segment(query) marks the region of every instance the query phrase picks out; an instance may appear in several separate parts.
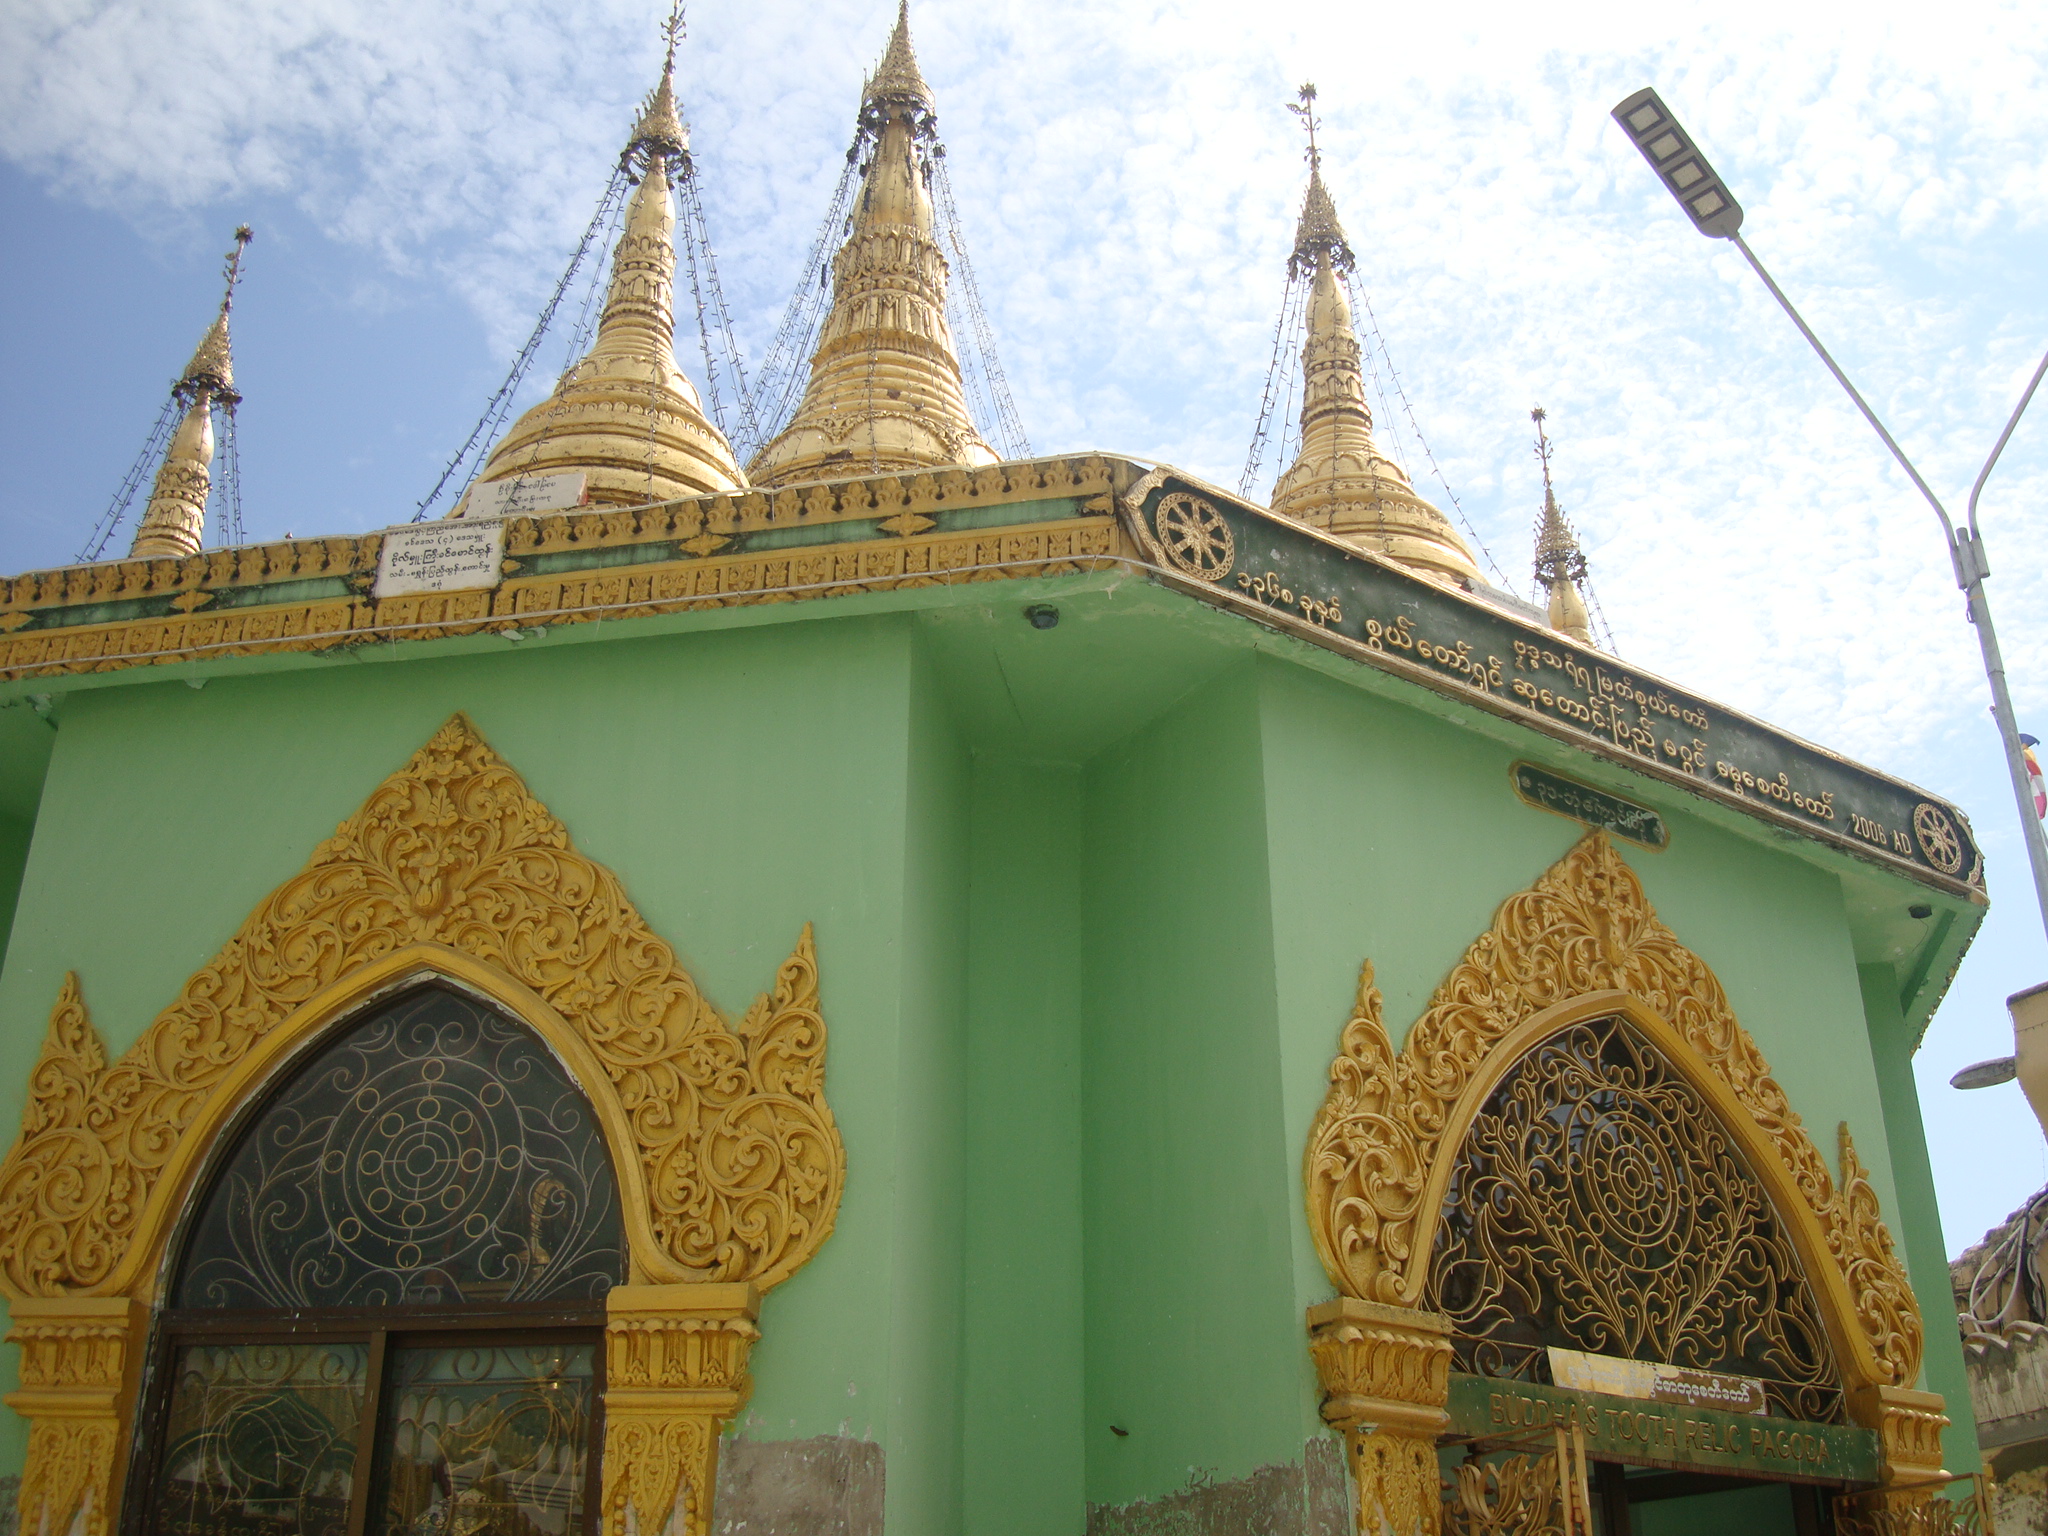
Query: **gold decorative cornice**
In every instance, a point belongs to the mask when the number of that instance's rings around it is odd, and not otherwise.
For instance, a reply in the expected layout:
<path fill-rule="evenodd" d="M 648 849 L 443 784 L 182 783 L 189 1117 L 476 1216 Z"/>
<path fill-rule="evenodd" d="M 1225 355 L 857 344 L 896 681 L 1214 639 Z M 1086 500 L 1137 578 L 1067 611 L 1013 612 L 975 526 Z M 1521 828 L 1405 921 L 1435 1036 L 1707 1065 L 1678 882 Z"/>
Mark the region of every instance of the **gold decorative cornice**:
<path fill-rule="evenodd" d="M 1439 1483 L 1436 1438 L 1445 1427 L 1452 1350 L 1450 1321 L 1437 1313 L 1342 1296 L 1309 1309 L 1310 1348 L 1322 1390 L 1320 1409 L 1324 1420 L 1343 1434 L 1358 1500 L 1358 1531 L 1401 1536 L 1433 1536 L 1438 1529 Z"/>
<path fill-rule="evenodd" d="M 1918 1377 L 1924 1332 L 1917 1302 L 1845 1125 L 1840 1132 L 1841 1180 L 1837 1184 L 1709 968 L 1658 921 L 1635 874 L 1600 831 L 1591 832 L 1527 891 L 1512 897 L 1438 990 L 1396 1054 L 1385 1030 L 1369 964 L 1332 1068 L 1328 1096 L 1311 1129 L 1304 1167 L 1311 1234 L 1332 1282 L 1346 1296 L 1413 1307 L 1422 1295 L 1445 1182 L 1465 1127 L 1494 1079 L 1540 1039 L 1583 1016 L 1623 1012 L 1688 1072 L 1749 1155 L 1790 1231 L 1820 1302 L 1849 1387 L 1906 1386 Z"/>
<path fill-rule="evenodd" d="M 624 1536 L 628 1532 L 674 1532 L 676 1536 L 709 1536 L 721 1427 L 738 1413 L 752 1391 L 746 1368 L 752 1343 L 758 1340 L 759 1292 L 750 1284 L 615 1287 L 607 1296 L 607 1379 L 604 1436 L 605 1487 L 601 1512 L 603 1536 Z"/>
<path fill-rule="evenodd" d="M 147 1311 L 130 1298 L 65 1297 L 46 1299 L 16 1298 L 10 1305 L 12 1324 L 6 1339 L 20 1348 L 19 1389 L 5 1397 L 6 1404 L 33 1425 L 15 1506 L 25 1512 L 47 1511 L 58 1517 L 41 1528 L 53 1532 L 69 1530 L 75 1536 L 110 1536 L 123 1483 L 120 1448 L 125 1436 L 146 1336 Z"/>
<path fill-rule="evenodd" d="M 377 640 L 445 638 L 479 632 L 841 595 L 903 586 L 1092 570 L 1131 555 L 1107 499 L 1117 469 L 1110 459 L 1086 455 L 735 492 L 634 508 L 517 517 L 507 520 L 508 577 L 499 588 L 372 600 L 366 593 L 378 563 L 382 534 L 217 549 L 180 560 L 106 562 L 0 579 L 0 680 L 115 670 L 188 659 L 331 650 Z M 132 618 L 97 618 L 101 605 L 146 610 Z M 989 519 L 990 508 L 1016 504 L 1014 520 Z M 544 559 L 554 574 L 520 574 Z M 1076 510 L 1045 517 L 1060 502 Z"/>

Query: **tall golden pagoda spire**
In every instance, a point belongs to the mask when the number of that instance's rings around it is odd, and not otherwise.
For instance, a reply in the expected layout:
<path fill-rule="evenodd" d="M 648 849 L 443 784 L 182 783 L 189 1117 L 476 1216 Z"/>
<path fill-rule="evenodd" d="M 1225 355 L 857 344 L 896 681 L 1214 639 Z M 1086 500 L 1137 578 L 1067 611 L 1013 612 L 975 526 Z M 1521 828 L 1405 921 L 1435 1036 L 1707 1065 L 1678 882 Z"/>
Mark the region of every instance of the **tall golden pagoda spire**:
<path fill-rule="evenodd" d="M 1537 429 L 1536 453 L 1542 466 L 1544 501 L 1538 522 L 1534 566 L 1535 578 L 1548 592 L 1548 623 L 1554 629 L 1586 645 L 1593 645 L 1589 612 L 1579 588 L 1587 573 L 1587 562 L 1574 533 L 1554 495 L 1550 465 L 1550 447 L 1544 429 L 1546 414 L 1539 405 L 1530 413 Z"/>
<path fill-rule="evenodd" d="M 1461 583 L 1480 576 L 1471 552 L 1445 515 L 1414 492 L 1405 472 L 1377 444 L 1365 391 L 1360 348 L 1343 279 L 1356 263 L 1321 175 L 1313 85 L 1302 86 L 1297 111 L 1309 132 L 1310 177 L 1289 262 L 1289 278 L 1310 277 L 1307 336 L 1302 353 L 1304 379 L 1300 451 L 1275 485 L 1271 508 L 1423 573 Z"/>
<path fill-rule="evenodd" d="M 130 558 L 180 558 L 196 553 L 202 544 L 215 444 L 211 412 L 216 401 L 231 408 L 241 399 L 234 389 L 229 321 L 242 255 L 253 233 L 247 225 L 237 228 L 225 272 L 225 289 L 220 307 L 173 391 L 184 407 L 183 416 L 156 474 L 147 508 L 138 524 L 130 552 Z"/>
<path fill-rule="evenodd" d="M 691 153 L 674 97 L 673 70 L 682 24 L 678 8 L 666 26 L 667 52 L 661 79 L 648 98 L 620 159 L 623 169 L 639 176 L 615 252 L 605 305 L 591 349 L 562 375 L 550 397 L 523 414 L 494 448 L 477 480 L 483 483 L 580 470 L 585 473 L 587 500 L 596 505 L 630 506 L 732 490 L 746 483 L 724 435 L 711 422 L 675 358 L 673 294 L 676 260 L 670 166 L 689 175 Z M 450 515 L 464 516 L 470 498 L 466 495 Z"/>
<path fill-rule="evenodd" d="M 833 301 L 820 333 L 804 395 L 788 425 L 748 466 L 756 483 L 774 485 L 844 474 L 996 462 L 998 456 L 979 435 L 967 407 L 959 360 L 946 319 L 948 265 L 936 239 L 926 170 L 936 142 L 932 98 L 914 59 L 905 0 L 901 0 L 898 18 L 882 61 L 864 89 L 858 125 L 871 154 L 854 208 L 852 231 L 833 259 Z"/>

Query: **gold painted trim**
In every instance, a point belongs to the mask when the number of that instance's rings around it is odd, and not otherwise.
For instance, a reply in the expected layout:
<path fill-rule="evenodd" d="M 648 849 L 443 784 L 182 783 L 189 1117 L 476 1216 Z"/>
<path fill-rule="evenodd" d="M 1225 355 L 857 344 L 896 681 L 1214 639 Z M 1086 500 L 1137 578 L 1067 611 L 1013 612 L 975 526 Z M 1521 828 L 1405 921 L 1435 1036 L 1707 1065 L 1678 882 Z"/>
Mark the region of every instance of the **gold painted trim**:
<path fill-rule="evenodd" d="M 512 518 L 506 524 L 509 579 L 497 588 L 385 598 L 341 594 L 296 602 L 262 603 L 262 586 L 323 579 L 365 594 L 378 563 L 382 534 L 207 551 L 184 559 L 104 562 L 0 580 L 0 681 L 101 671 L 198 658 L 331 650 L 378 640 L 440 638 L 495 630 L 660 614 L 956 582 L 1091 571 L 1129 557 L 1108 500 L 1117 465 L 1101 454 L 744 491 L 640 507 Z M 1079 518 L 927 534 L 933 514 L 1058 498 L 1094 500 Z M 678 545 L 690 558 L 526 576 L 516 574 L 519 560 L 654 545 Z M 159 617 L 24 630 L 39 614 L 72 606 L 166 596 L 175 612 Z M 893 536 L 844 539 L 738 555 L 726 549 L 742 536 L 879 520 Z M 238 606 L 215 610 L 216 595 L 233 588 Z"/>
<path fill-rule="evenodd" d="M 20 1136 L 0 1167 L 0 1278 L 25 1352 L 23 1391 L 9 1400 L 33 1420 L 21 1510 L 48 1532 L 64 1530 L 83 1506 L 91 1536 L 114 1509 L 134 1407 L 133 1362 L 183 1210 L 237 1120 L 290 1063 L 365 1001 L 413 978 L 435 974 L 482 993 L 531 1025 L 566 1064 L 591 1102 L 619 1176 L 634 1294 L 661 1292 L 663 1315 L 696 1316 L 736 1286 L 755 1298 L 803 1266 L 831 1232 L 845 1178 L 845 1151 L 823 1093 L 825 1034 L 809 927 L 767 991 L 735 1025 L 710 1004 L 606 868 L 576 853 L 563 826 L 458 714 L 263 902 L 124 1055 L 110 1066 L 73 975 L 66 975 L 31 1083 Z M 629 1397 L 635 1423 L 667 1422 L 681 1440 L 715 1438 L 727 1397 L 667 1375 Z M 612 1486 L 630 1467 L 606 1462 L 606 1536 L 623 1531 L 633 1499 Z M 688 1463 L 692 1536 L 708 1522 L 710 1487 L 702 1458 Z M 53 1350 L 54 1397 L 35 1377 L 37 1349 Z M 640 1529 L 662 1530 L 667 1511 L 638 1508 Z M 39 1318 L 93 1314 L 51 1332 Z"/>
<path fill-rule="evenodd" d="M 1414 1308 L 1422 1295 L 1449 1169 L 1468 1125 L 1501 1075 L 1537 1042 L 1584 1019 L 1621 1012 L 1643 1030 L 1705 1096 L 1744 1149 L 1792 1234 L 1843 1366 L 1853 1412 L 1878 1414 L 1889 1445 L 1909 1438 L 1893 1419 L 1941 1411 L 1932 1394 L 1909 1393 L 1894 1405 L 1868 1389 L 1909 1387 L 1918 1377 L 1924 1336 L 1918 1304 L 1845 1125 L 1840 1132 L 1841 1180 L 1838 1186 L 1754 1041 L 1737 1021 L 1712 970 L 1659 922 L 1633 870 L 1596 829 L 1501 910 L 1436 992 L 1396 1055 L 1381 1019 L 1381 999 L 1368 962 L 1305 1152 L 1304 1179 L 1311 1233 L 1326 1270 L 1341 1295 Z M 1923 1433 L 1893 1471 L 1903 1475 L 1926 1455 Z"/>

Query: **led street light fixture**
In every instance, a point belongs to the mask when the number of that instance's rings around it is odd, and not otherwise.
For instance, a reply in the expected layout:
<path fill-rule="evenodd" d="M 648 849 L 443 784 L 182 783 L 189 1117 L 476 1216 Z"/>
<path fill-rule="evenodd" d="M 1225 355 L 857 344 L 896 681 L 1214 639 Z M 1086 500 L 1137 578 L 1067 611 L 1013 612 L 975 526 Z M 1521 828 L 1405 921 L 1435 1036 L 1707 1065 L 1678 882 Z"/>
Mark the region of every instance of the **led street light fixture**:
<path fill-rule="evenodd" d="M 1743 210 L 1655 92 L 1647 88 L 1623 100 L 1612 113 L 1702 234 L 1717 238 L 1735 237 L 1743 218 Z"/>

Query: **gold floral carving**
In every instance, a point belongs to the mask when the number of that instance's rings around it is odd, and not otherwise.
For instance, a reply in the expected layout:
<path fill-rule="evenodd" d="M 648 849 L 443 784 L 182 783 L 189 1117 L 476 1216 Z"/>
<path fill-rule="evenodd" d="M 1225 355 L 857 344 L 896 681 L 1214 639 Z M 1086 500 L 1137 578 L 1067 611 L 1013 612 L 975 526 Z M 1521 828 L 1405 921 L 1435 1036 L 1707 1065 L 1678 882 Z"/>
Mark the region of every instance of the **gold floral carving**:
<path fill-rule="evenodd" d="M 630 1503 L 645 1536 L 657 1536 L 663 1487 L 686 1489 L 693 1534 L 708 1520 L 717 1426 L 740 1402 L 757 1297 L 804 1265 L 832 1230 L 845 1177 L 845 1151 L 824 1095 L 825 1033 L 810 929 L 736 1026 L 719 1013 L 640 916 L 611 871 L 575 852 L 565 830 L 461 715 L 454 716 L 264 903 L 121 1058 L 110 1065 L 71 976 L 60 989 L 15 1146 L 0 1165 L 0 1277 L 25 1351 L 22 1392 L 8 1400 L 33 1421 L 23 1509 L 32 1491 L 61 1533 L 82 1503 L 100 1521 L 112 1503 L 133 1390 L 117 1381 L 141 1336 L 126 1310 L 149 1299 L 159 1258 L 205 1148 L 294 1042 L 333 1019 L 350 987 L 436 968 L 513 997 L 572 1059 L 614 1148 L 635 1282 L 616 1290 L 608 1394 L 607 1531 Z M 32 1320 L 112 1307 L 91 1347 Z"/>
<path fill-rule="evenodd" d="M 1448 1374 L 1452 1351 L 1449 1321 L 1436 1313 L 1341 1297 L 1310 1309 L 1311 1352 L 1322 1388 L 1321 1411 L 1325 1420 L 1344 1434 L 1358 1499 L 1359 1530 L 1375 1536 L 1436 1536 L 1440 1524 L 1436 1439 L 1447 1423 Z"/>
<path fill-rule="evenodd" d="M 1844 1126 L 1841 1182 L 1838 1186 L 1754 1042 L 1739 1025 L 1712 970 L 1659 922 L 1633 871 L 1596 829 L 1528 889 L 1510 899 L 1436 992 L 1397 1055 L 1391 1046 L 1369 964 L 1332 1068 L 1327 1097 L 1311 1129 L 1304 1169 L 1310 1228 L 1324 1266 L 1341 1294 L 1398 1306 L 1416 1306 L 1426 1282 L 1444 1154 L 1454 1150 L 1473 1088 L 1506 1036 L 1559 1006 L 1599 994 L 1659 1019 L 1712 1074 L 1773 1150 L 1839 1271 L 1867 1356 L 1849 1384 L 1905 1385 L 1917 1379 L 1924 1336 L 1917 1302 Z"/>
<path fill-rule="evenodd" d="M 844 1177 L 844 1151 L 823 1094 L 824 1033 L 810 930 L 736 1029 L 727 1023 L 632 907 L 615 875 L 572 849 L 565 830 L 459 714 L 318 849 L 305 869 L 276 890 L 124 1056 L 110 1067 L 69 978 L 53 1015 L 20 1140 L 0 1167 L 0 1283 L 10 1295 L 55 1295 L 98 1287 L 115 1277 L 163 1171 L 202 1104 L 252 1047 L 323 986 L 399 948 L 435 944 L 474 958 L 522 983 L 580 1029 L 631 1127 L 656 1248 L 649 1268 L 661 1278 L 776 1284 L 802 1265 L 830 1231 Z"/>
<path fill-rule="evenodd" d="M 602 1529 L 606 1536 L 624 1536 L 629 1527 L 645 1536 L 708 1536 L 721 1426 L 743 1407 L 752 1385 L 745 1369 L 751 1345 L 757 1338 L 758 1290 L 747 1284 L 616 1287 L 607 1298 L 607 1372 Z"/>
<path fill-rule="evenodd" d="M 182 559 L 103 562 L 0 579 L 0 680 L 277 652 L 322 651 L 379 640 L 422 639 L 961 582 L 1108 569 L 1133 553 L 1106 508 L 1076 517 L 909 537 L 913 525 L 953 511 L 1101 497 L 1120 470 L 1113 460 L 1085 455 L 772 489 L 759 488 L 631 508 L 606 508 L 509 519 L 505 538 L 509 580 L 495 589 L 370 598 L 382 535 L 308 540 L 207 551 Z M 712 554 L 755 531 L 816 540 L 766 554 Z M 105 623 L 66 622 L 81 605 L 129 605 L 134 616 Z M 534 555 L 590 567 L 548 576 L 521 575 Z M 854 526 L 886 519 L 903 537 L 877 542 Z M 134 611 L 167 593 L 178 595 L 170 615 Z M 297 597 L 310 585 L 328 590 L 312 600 Z M 227 608 L 212 599 L 222 589 L 236 596 Z M 295 596 L 271 600 L 265 587 Z"/>
<path fill-rule="evenodd" d="M 1935 1495 L 1924 1488 L 1899 1492 L 1890 1491 L 1841 1497 L 1835 1503 L 1835 1529 L 1843 1536 L 1987 1536 L 1986 1510 L 1981 1497 L 1965 1502 Z"/>
<path fill-rule="evenodd" d="M 1456 1536 L 1561 1536 L 1563 1525 L 1557 1455 L 1553 1452 L 1538 1455 L 1514 1454 L 1495 1462 L 1469 1461 L 1456 1469 L 1455 1482 L 1444 1505 L 1445 1527 Z"/>
<path fill-rule="evenodd" d="M 142 1307 L 126 1298 L 17 1299 L 8 1340 L 21 1348 L 19 1390 L 6 1396 L 6 1404 L 31 1421 L 30 1439 L 17 1501 L 20 1531 L 56 1536 L 75 1530 L 82 1536 L 108 1536 L 122 1481 L 120 1456 L 145 1328 Z"/>

